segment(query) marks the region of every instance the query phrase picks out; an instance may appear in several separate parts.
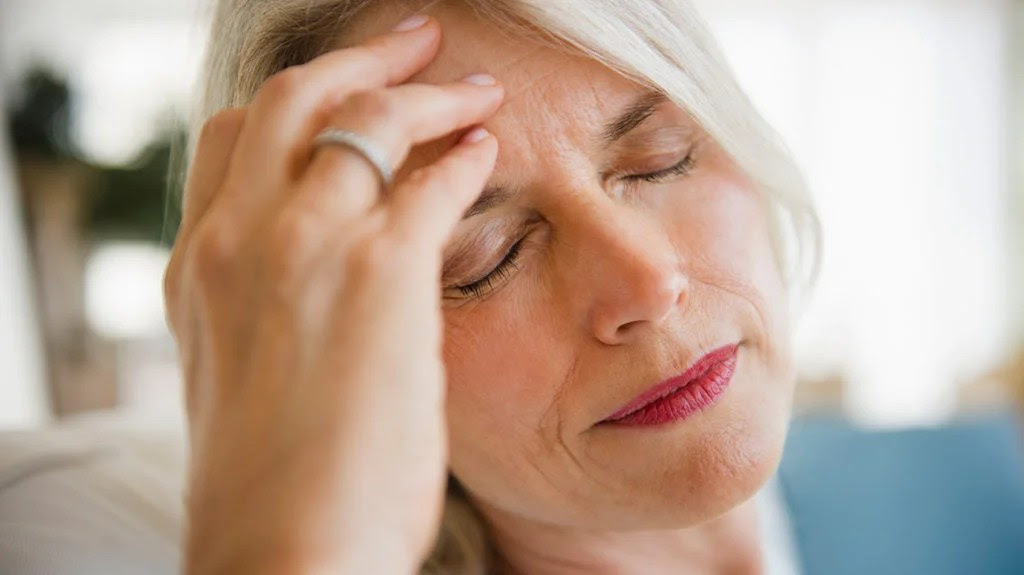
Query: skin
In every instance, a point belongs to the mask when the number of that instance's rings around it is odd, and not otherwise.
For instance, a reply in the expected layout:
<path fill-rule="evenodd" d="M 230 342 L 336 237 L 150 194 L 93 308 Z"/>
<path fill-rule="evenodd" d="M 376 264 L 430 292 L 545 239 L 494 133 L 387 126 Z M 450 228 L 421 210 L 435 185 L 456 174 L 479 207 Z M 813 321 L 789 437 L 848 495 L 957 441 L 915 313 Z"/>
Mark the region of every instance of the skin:
<path fill-rule="evenodd" d="M 457 8 L 434 6 L 431 21 L 416 30 L 380 36 L 405 14 L 393 9 L 366 13 L 345 33 L 345 47 L 302 67 L 289 79 L 272 78 L 248 109 L 224 112 L 203 135 L 187 193 L 185 222 L 167 275 L 168 313 L 181 349 L 187 382 L 193 455 L 187 558 L 190 572 L 413 572 L 429 550 L 437 528 L 446 469 L 452 470 L 486 520 L 510 573 L 758 573 L 756 519 L 747 501 L 775 469 L 785 434 L 793 387 L 785 290 L 772 249 L 766 205 L 752 184 L 686 112 L 666 101 L 614 144 L 600 140 L 605 127 L 646 92 L 597 63 L 518 36 L 506 36 Z M 626 428 L 602 420 L 650 386 L 680 373 L 706 352 L 731 342 L 740 344 L 733 382 L 715 405 L 692 417 L 655 428 Z M 365 159 L 341 147 L 312 152 L 307 144 L 323 125 L 344 127 L 390 143 L 400 182 L 384 198 Z M 489 273 L 519 239 L 524 239 L 516 265 L 471 295 L 459 288 Z M 458 221 L 485 184 L 515 191 L 501 203 Z M 367 45 L 389 77 L 375 79 L 352 63 Z M 687 171 L 655 182 L 626 180 L 673 166 L 690 155 Z M 483 71 L 497 79 L 498 86 L 471 86 L 457 79 Z M 492 133 L 476 143 L 455 143 L 475 123 Z M 389 93 L 389 105 L 356 94 L 366 89 Z"/>

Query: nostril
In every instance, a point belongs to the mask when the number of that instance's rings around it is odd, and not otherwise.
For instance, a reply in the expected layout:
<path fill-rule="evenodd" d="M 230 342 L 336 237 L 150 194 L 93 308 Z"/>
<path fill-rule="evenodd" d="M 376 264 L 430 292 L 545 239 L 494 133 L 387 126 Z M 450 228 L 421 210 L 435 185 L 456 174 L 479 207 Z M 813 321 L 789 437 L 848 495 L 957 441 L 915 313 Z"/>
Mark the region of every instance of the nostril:
<path fill-rule="evenodd" d="M 614 345 L 625 343 L 632 339 L 646 328 L 659 325 L 674 314 L 682 313 L 681 308 L 688 302 L 688 279 L 676 270 L 669 271 L 670 275 L 663 269 L 650 266 L 648 277 L 628 283 L 628 289 L 621 289 L 608 293 L 594 310 L 595 314 L 592 318 L 594 333 L 604 343 Z"/>

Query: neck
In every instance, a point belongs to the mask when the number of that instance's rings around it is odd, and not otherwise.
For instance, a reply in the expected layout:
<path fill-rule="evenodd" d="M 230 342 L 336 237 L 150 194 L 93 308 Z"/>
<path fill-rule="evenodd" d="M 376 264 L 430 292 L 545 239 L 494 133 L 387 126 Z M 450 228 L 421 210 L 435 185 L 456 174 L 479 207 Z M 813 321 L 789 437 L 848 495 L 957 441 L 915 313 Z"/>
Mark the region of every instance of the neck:
<path fill-rule="evenodd" d="M 544 524 L 513 516 L 485 506 L 480 508 L 488 523 L 501 563 L 497 572 L 502 575 L 637 574 L 652 575 L 688 573 L 714 575 L 760 575 L 763 571 L 755 503 L 751 500 L 720 517 L 697 526 L 671 530 L 616 532 L 588 531 Z"/>

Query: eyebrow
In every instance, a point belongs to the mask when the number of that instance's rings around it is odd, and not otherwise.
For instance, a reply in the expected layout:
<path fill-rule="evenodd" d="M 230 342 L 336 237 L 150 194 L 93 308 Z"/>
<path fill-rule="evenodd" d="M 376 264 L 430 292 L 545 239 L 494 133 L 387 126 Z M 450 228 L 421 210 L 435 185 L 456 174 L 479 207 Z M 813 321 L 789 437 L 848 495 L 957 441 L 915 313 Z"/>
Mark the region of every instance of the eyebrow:
<path fill-rule="evenodd" d="M 612 144 L 639 126 L 656 111 L 658 105 L 666 101 L 666 96 L 659 92 L 648 90 L 639 97 L 618 116 L 606 125 L 601 137 L 605 144 Z"/>
<path fill-rule="evenodd" d="M 483 213 L 508 201 L 514 195 L 513 191 L 508 188 L 500 186 L 487 186 L 474 203 L 467 209 L 462 218 L 466 219 Z"/>
<path fill-rule="evenodd" d="M 621 113 L 605 125 L 600 138 L 606 146 L 614 143 L 639 126 L 648 118 L 656 112 L 657 106 L 667 100 L 664 94 L 651 90 L 647 90 L 637 98 Z M 515 195 L 515 191 L 501 186 L 490 186 L 485 188 L 478 198 L 464 214 L 462 219 L 467 219 L 485 212 L 506 202 Z"/>

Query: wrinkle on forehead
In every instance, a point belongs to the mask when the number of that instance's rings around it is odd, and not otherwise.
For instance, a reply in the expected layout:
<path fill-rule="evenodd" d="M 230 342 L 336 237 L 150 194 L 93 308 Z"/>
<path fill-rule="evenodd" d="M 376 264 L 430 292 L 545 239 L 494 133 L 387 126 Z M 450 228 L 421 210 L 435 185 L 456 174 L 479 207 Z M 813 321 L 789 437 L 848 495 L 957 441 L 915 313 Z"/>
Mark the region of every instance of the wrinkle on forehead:
<path fill-rule="evenodd" d="M 571 186 L 569 180 L 582 171 L 593 172 L 594 159 L 599 152 L 597 139 L 608 120 L 643 91 L 642 87 L 593 59 L 530 33 L 514 34 L 460 6 L 449 3 L 437 3 L 423 10 L 440 20 L 444 37 L 437 58 L 409 81 L 436 84 L 456 81 L 471 74 L 486 73 L 495 76 L 505 89 L 506 95 L 501 108 L 483 124 L 499 141 L 499 158 L 491 184 L 524 188 L 537 181 L 563 188 Z M 377 13 L 353 22 L 353 40 L 387 30 L 397 21 L 410 13 L 409 4 L 393 3 L 370 9 Z M 446 141 L 418 146 L 410 156 L 410 168 L 435 160 L 451 143 Z"/>
<path fill-rule="evenodd" d="M 361 12 L 351 23 L 345 35 L 345 45 L 356 44 L 373 35 L 383 33 L 402 18 L 413 13 L 415 8 L 438 19 L 442 26 L 443 40 L 438 56 L 423 70 L 409 80 L 416 82 L 435 83 L 452 82 L 471 74 L 482 72 L 493 74 L 505 85 L 507 92 L 506 101 L 513 100 L 540 87 L 551 77 L 557 78 L 568 70 L 582 70 L 620 75 L 570 47 L 554 45 L 554 40 L 528 30 L 509 30 L 497 23 L 485 19 L 466 7 L 450 2 L 394 2 L 377 4 Z"/>

